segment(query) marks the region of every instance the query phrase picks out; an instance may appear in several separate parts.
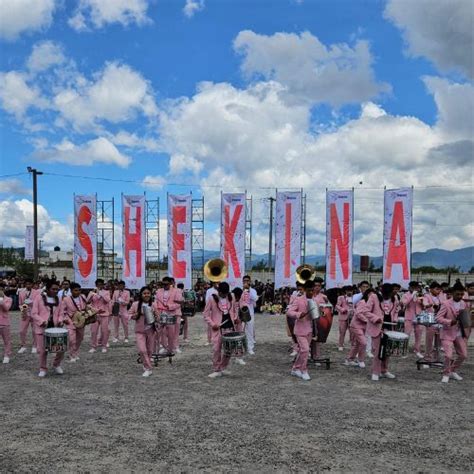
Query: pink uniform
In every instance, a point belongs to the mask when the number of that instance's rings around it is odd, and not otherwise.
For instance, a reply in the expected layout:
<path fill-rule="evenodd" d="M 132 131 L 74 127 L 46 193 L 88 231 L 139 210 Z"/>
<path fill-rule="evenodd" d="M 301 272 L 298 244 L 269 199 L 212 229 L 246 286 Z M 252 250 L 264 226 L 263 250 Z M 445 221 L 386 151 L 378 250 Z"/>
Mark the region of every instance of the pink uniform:
<path fill-rule="evenodd" d="M 344 347 L 344 343 L 345 335 L 349 327 L 350 321 L 353 314 L 353 310 L 352 297 L 342 295 L 338 297 L 336 308 L 338 313 L 339 329 L 339 347 Z"/>
<path fill-rule="evenodd" d="M 425 359 L 429 361 L 434 361 L 437 356 L 436 351 L 434 348 L 434 343 L 435 335 L 439 334 L 439 329 L 432 326 L 426 328 L 425 351 Z M 437 313 L 440 307 L 441 303 L 441 296 L 436 296 L 431 293 L 428 293 L 424 295 L 422 303 L 424 308 L 428 313 L 435 314 Z"/>
<path fill-rule="evenodd" d="M 110 300 L 111 301 L 110 291 L 104 289 L 96 292 L 92 291 L 88 293 L 87 302 L 90 304 L 92 308 L 98 311 L 96 323 L 91 324 L 91 342 L 92 348 L 96 349 L 98 346 L 98 333 L 100 327 L 102 348 L 106 349 L 109 337 Z"/>
<path fill-rule="evenodd" d="M 312 357 L 313 359 L 317 359 L 321 357 L 321 347 L 322 343 L 320 342 L 312 341 L 311 345 L 312 347 Z M 324 304 L 328 304 L 329 301 L 326 295 L 322 293 L 319 293 L 313 296 L 313 300 L 319 305 Z M 322 313 L 322 310 L 319 311 Z"/>
<path fill-rule="evenodd" d="M 423 329 L 423 325 L 414 325 L 413 322 L 416 316 L 421 313 L 423 308 L 421 299 L 417 297 L 416 292 L 407 292 L 402 296 L 401 303 L 404 308 L 404 332 L 410 336 L 414 330 L 415 336 L 414 352 L 421 353 L 421 342 Z"/>
<path fill-rule="evenodd" d="M 2 337 L 4 344 L 4 357 L 10 357 L 12 352 L 12 347 L 10 327 L 10 320 L 9 311 L 11 307 L 13 302 L 12 298 L 4 296 L 0 300 L 0 336 Z"/>
<path fill-rule="evenodd" d="M 146 323 L 142 307 L 140 312 L 138 311 L 139 303 L 138 301 L 133 303 L 128 313 L 131 318 L 135 320 L 135 334 L 137 347 L 145 370 L 151 370 L 152 368 L 151 360 L 156 344 L 156 334 L 154 325 Z M 142 303 L 143 306 L 146 303 Z"/>
<path fill-rule="evenodd" d="M 153 304 L 153 307 L 158 318 L 163 312 L 176 316 L 176 324 L 172 326 L 166 326 L 159 329 L 158 342 L 170 352 L 174 352 L 178 349 L 179 333 L 179 328 L 181 313 L 182 291 L 176 288 L 171 287 L 166 291 L 162 288 L 158 289 L 155 295 L 155 300 Z"/>
<path fill-rule="evenodd" d="M 20 309 L 24 304 L 28 304 L 28 308 L 26 311 L 22 311 L 21 315 L 20 326 L 20 345 L 25 348 L 27 344 L 27 332 L 30 325 L 31 325 L 32 335 L 33 336 L 32 347 L 36 347 L 35 335 L 31 313 L 35 297 L 42 292 L 38 289 L 32 289 L 30 290 L 24 289 L 19 292 L 19 303 Z"/>
<path fill-rule="evenodd" d="M 129 316 L 127 308 L 130 301 L 130 292 L 125 289 L 123 290 L 115 290 L 112 297 L 112 304 L 119 303 L 119 312 L 118 316 L 113 316 L 114 330 L 114 335 L 115 339 L 119 339 L 119 333 L 120 321 L 123 327 L 124 333 L 124 338 L 128 340 L 128 332 Z"/>
<path fill-rule="evenodd" d="M 355 360 L 356 358 L 360 362 L 365 362 L 367 342 L 366 336 L 367 320 L 365 314 L 368 310 L 366 300 L 361 300 L 357 305 L 352 319 L 350 323 L 351 341 L 351 349 L 348 355 L 348 360 Z"/>
<path fill-rule="evenodd" d="M 86 298 L 82 295 L 75 299 L 71 296 L 64 297 L 61 302 L 61 310 L 64 320 L 64 324 L 68 331 L 69 354 L 72 359 L 76 359 L 79 354 L 79 349 L 84 337 L 85 327 L 81 328 L 77 328 L 72 321 L 73 315 L 78 311 L 83 311 L 86 307 Z"/>
<path fill-rule="evenodd" d="M 229 362 L 230 357 L 223 354 L 221 349 L 222 343 L 222 334 L 220 326 L 223 318 L 223 314 L 228 313 L 234 325 L 237 319 L 238 307 L 232 298 L 229 302 L 229 298 L 222 299 L 217 296 L 218 302 L 215 301 L 214 297 L 211 297 L 207 300 L 205 308 L 203 312 L 204 319 L 211 329 L 211 340 L 213 347 L 213 360 L 212 358 L 214 372 L 220 372 L 226 368 Z"/>
<path fill-rule="evenodd" d="M 54 328 L 63 326 L 63 319 L 62 307 L 58 298 L 51 298 L 51 307 L 47 304 L 48 302 L 46 295 L 38 294 L 34 300 L 31 315 L 33 322 L 33 327 L 36 339 L 38 353 L 40 365 L 40 370 L 47 371 L 47 354 L 44 343 L 44 332 L 51 317 Z M 64 357 L 64 352 L 57 352 L 53 362 L 53 367 L 58 367 Z"/>
<path fill-rule="evenodd" d="M 292 302 L 288 307 L 287 312 L 288 316 L 295 318 L 294 332 L 299 348 L 298 354 L 293 365 L 293 370 L 299 370 L 304 373 L 307 372 L 307 364 L 312 336 L 313 325 L 309 314 L 304 314 L 308 312 L 308 299 L 304 293 L 303 295 L 295 297 Z"/>
<path fill-rule="evenodd" d="M 449 376 L 452 372 L 456 372 L 467 357 L 467 352 L 466 341 L 462 336 L 460 324 L 457 320 L 459 313 L 466 308 L 466 304 L 462 301 L 456 302 L 451 299 L 442 303 L 436 317 L 436 321 L 443 325 L 441 332 L 441 341 L 444 352 L 444 368 L 443 375 Z M 454 349 L 458 357 L 454 361 Z"/>

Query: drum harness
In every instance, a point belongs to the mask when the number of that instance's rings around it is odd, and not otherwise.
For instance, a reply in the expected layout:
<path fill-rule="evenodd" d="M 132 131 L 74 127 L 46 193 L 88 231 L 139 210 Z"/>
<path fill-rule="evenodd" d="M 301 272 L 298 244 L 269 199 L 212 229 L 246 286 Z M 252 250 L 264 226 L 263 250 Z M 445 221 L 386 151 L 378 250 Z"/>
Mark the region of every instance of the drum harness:
<path fill-rule="evenodd" d="M 46 293 L 42 293 L 42 295 L 43 301 L 45 306 L 49 307 L 50 313 L 49 318 L 48 316 L 47 327 L 48 329 L 54 327 L 54 308 L 59 305 L 59 301 L 58 296 L 52 297 L 48 297 L 54 299 L 54 303 L 52 303 L 48 302 L 48 298 Z"/>

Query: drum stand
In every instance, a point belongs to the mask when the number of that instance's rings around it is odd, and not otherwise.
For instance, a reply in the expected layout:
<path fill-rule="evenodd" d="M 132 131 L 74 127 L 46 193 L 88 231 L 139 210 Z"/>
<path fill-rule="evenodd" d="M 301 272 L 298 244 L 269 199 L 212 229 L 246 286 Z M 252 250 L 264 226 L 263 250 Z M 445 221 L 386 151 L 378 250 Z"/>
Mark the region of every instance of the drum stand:
<path fill-rule="evenodd" d="M 154 353 L 151 357 L 152 362 L 155 367 L 157 367 L 160 360 L 165 359 L 167 358 L 170 365 L 172 362 L 172 358 L 176 355 L 173 353 L 162 354 Z M 137 363 L 142 364 L 142 360 L 140 355 L 138 355 L 137 362 Z"/>
<path fill-rule="evenodd" d="M 331 365 L 330 357 L 328 356 L 326 357 L 320 357 L 316 359 L 311 358 L 308 362 L 310 362 L 316 364 L 325 364 L 325 369 L 328 370 L 330 369 L 330 363 Z"/>
<path fill-rule="evenodd" d="M 428 361 L 424 359 L 420 359 L 416 361 L 417 369 L 420 370 L 422 365 L 426 365 L 430 367 L 443 367 L 444 365 L 443 361 L 440 358 L 441 343 L 440 336 L 440 331 L 438 330 L 434 335 L 433 348 L 435 355 L 435 361 Z"/>

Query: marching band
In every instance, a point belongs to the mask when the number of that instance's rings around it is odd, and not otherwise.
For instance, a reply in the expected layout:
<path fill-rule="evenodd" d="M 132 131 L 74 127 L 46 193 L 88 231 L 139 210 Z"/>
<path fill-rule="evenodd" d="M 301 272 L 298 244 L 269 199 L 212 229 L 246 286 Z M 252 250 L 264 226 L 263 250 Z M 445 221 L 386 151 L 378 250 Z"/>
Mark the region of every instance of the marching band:
<path fill-rule="evenodd" d="M 419 282 L 410 281 L 408 290 L 401 295 L 399 285 L 385 283 L 374 289 L 366 282 L 359 283 L 359 287 L 346 286 L 333 292 L 324 290 L 324 282 L 308 264 L 297 268 L 297 287 L 289 299 L 285 319 L 293 363 L 289 374 L 304 381 L 311 380 L 308 368 L 313 364 L 330 366 L 330 358 L 321 354 L 331 328 L 333 316 L 338 316 L 337 351 L 346 352 L 342 365 L 365 369 L 367 356 L 372 353 L 371 380 L 376 382 L 383 378 L 392 379 L 397 378 L 389 369 L 391 355 L 407 357 L 410 338 L 414 337 L 413 351 L 418 368 L 439 367 L 443 372 L 441 382 L 461 381 L 460 369 L 467 356 L 468 341 L 474 317 L 474 283 L 468 283 L 466 288 L 458 281 L 448 289 L 433 281 L 425 291 Z M 187 318 L 196 313 L 196 293 L 176 284 L 173 278 L 165 276 L 156 292 L 148 286 L 142 287 L 135 299 L 122 280 L 114 288 L 98 278 L 95 288 L 86 295 L 76 282 L 61 288 L 55 280 L 48 280 L 42 289 L 36 288 L 32 280 L 26 279 L 19 294 L 20 318 L 19 330 L 20 342 L 19 355 L 27 351 L 27 329 L 32 328 L 32 353 L 38 353 L 40 378 L 47 376 L 47 354 L 54 354 L 53 367 L 55 373 L 61 375 L 65 352 L 69 352 L 68 363 L 77 362 L 86 327 L 90 325 L 91 343 L 90 354 L 100 348 L 106 354 L 109 346 L 109 326 L 113 319 L 113 343 L 119 342 L 121 326 L 124 342 L 128 342 L 129 320 L 135 321 L 135 339 L 144 378 L 152 375 L 153 367 L 160 358 L 170 358 L 181 352 L 179 345 L 181 333 L 187 339 Z M 223 260 L 213 259 L 206 263 L 203 273 L 211 285 L 205 296 L 203 319 L 207 326 L 208 342 L 212 347 L 212 371 L 208 377 L 215 378 L 230 374 L 228 367 L 232 357 L 239 365 L 245 365 L 244 355 L 255 355 L 255 310 L 259 298 L 248 275 L 242 278 L 242 287 L 231 288 L 225 280 L 228 268 Z M 12 356 L 12 346 L 10 312 L 13 299 L 5 295 L 5 284 L 0 280 L 0 334 L 4 345 L 3 364 L 9 364 Z M 425 353 L 422 353 L 423 331 L 425 335 Z"/>

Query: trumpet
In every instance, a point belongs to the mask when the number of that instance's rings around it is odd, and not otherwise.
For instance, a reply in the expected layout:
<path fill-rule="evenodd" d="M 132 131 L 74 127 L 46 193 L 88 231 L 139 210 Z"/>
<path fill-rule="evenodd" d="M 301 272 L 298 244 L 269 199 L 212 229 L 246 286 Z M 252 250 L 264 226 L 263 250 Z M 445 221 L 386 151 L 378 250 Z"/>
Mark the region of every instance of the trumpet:
<path fill-rule="evenodd" d="M 296 270 L 296 280 L 300 283 L 304 284 L 305 282 L 309 280 L 313 280 L 316 276 L 316 272 L 315 268 L 311 265 L 307 264 L 301 264 Z"/>
<path fill-rule="evenodd" d="M 224 260 L 218 258 L 215 259 L 211 259 L 206 262 L 203 269 L 203 273 L 208 280 L 212 282 L 221 282 L 226 278 L 228 273 L 228 269 L 227 265 Z"/>
<path fill-rule="evenodd" d="M 22 304 L 21 308 L 21 312 L 23 312 L 27 311 L 29 307 L 28 304 Z"/>

